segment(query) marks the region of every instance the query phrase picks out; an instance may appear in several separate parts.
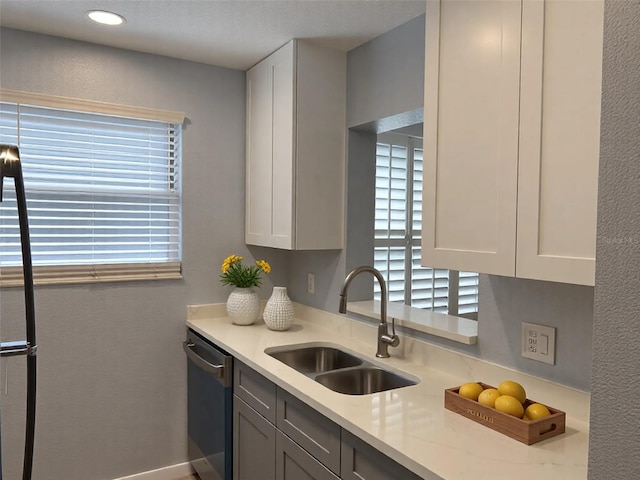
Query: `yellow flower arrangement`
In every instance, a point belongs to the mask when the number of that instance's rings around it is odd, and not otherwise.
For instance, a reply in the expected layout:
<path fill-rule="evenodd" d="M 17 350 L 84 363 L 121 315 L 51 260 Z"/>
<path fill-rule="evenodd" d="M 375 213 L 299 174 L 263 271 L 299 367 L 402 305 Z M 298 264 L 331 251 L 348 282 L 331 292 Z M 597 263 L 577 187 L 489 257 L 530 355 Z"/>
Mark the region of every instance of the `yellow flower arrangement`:
<path fill-rule="evenodd" d="M 241 288 L 258 287 L 262 284 L 261 273 L 267 274 L 271 271 L 271 267 L 269 263 L 264 260 L 255 261 L 255 265 L 247 266 L 242 264 L 243 257 L 236 255 L 229 255 L 223 262 L 221 266 L 222 275 L 220 276 L 222 285 L 232 285 Z"/>

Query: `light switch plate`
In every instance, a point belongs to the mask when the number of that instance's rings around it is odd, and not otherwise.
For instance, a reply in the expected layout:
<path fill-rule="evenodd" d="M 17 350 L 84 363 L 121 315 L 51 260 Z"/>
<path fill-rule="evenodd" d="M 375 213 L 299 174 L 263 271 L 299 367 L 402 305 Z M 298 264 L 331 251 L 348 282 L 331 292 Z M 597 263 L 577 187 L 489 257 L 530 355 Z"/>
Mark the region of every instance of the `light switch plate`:
<path fill-rule="evenodd" d="M 553 365 L 555 364 L 555 332 L 556 328 L 552 327 L 522 322 L 522 357 L 531 359 Z"/>
<path fill-rule="evenodd" d="M 310 294 L 315 294 L 315 274 L 311 273 L 307 273 L 307 293 Z"/>

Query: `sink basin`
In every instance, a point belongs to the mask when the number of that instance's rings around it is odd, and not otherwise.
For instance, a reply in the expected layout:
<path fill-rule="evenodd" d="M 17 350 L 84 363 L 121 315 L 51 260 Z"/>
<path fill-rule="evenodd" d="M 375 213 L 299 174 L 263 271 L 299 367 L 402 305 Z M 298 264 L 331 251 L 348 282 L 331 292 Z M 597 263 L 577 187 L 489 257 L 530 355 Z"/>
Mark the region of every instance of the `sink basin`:
<path fill-rule="evenodd" d="M 339 346 L 311 344 L 301 344 L 282 347 L 273 347 L 265 349 L 265 353 L 312 379 L 335 392 L 352 395 L 365 395 L 417 384 L 419 380 L 414 380 L 385 369 L 337 347 Z"/>
<path fill-rule="evenodd" d="M 315 380 L 330 389 L 340 393 L 354 395 L 362 395 L 380 392 L 416 384 L 417 382 L 412 380 L 398 375 L 392 372 L 375 367 L 363 367 L 326 373 L 316 376 Z"/>
<path fill-rule="evenodd" d="M 363 360 L 350 354 L 336 348 L 325 346 L 312 346 L 310 347 L 299 347 L 288 350 L 267 353 L 271 356 L 300 372 L 306 374 L 324 372 L 361 365 Z"/>

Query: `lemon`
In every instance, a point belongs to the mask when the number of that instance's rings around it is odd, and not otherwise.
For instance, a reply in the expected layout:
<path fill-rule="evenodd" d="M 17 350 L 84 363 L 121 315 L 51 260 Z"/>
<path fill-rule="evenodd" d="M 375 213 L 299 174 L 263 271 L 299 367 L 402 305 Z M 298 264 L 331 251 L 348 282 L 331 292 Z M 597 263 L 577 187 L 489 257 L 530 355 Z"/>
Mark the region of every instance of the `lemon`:
<path fill-rule="evenodd" d="M 552 415 L 546 406 L 538 403 L 533 403 L 527 407 L 524 413 L 524 420 L 535 420 L 546 417 Z"/>
<path fill-rule="evenodd" d="M 489 407 L 494 408 L 496 399 L 500 396 L 500 394 L 497 389 L 493 388 L 489 388 L 482 391 L 478 397 L 478 402 L 482 405 Z"/>
<path fill-rule="evenodd" d="M 461 386 L 459 390 L 459 395 L 473 400 L 477 400 L 479 395 L 483 391 L 483 387 L 478 383 L 472 382 L 474 383 L 466 383 Z"/>
<path fill-rule="evenodd" d="M 519 399 L 520 403 L 524 403 L 526 399 L 526 394 L 525 390 L 521 385 L 516 382 L 509 380 L 505 380 L 499 384 L 497 389 L 501 395 L 507 395 Z"/>
<path fill-rule="evenodd" d="M 522 418 L 524 412 L 524 408 L 521 402 L 516 398 L 509 395 L 500 395 L 495 401 L 495 409 L 513 416 L 520 418 Z"/>

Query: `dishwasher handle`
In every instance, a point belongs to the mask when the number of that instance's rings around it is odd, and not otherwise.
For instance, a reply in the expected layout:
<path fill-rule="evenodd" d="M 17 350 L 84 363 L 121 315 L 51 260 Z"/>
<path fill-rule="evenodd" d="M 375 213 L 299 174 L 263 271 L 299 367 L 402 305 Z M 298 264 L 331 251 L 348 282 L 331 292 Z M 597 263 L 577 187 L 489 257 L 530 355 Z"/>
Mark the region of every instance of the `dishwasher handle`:
<path fill-rule="evenodd" d="M 230 361 L 231 357 L 225 357 L 223 363 L 217 365 L 209 362 L 197 354 L 194 350 L 195 344 L 189 341 L 183 341 L 183 348 L 188 358 L 196 365 L 212 375 L 212 376 L 226 387 L 230 387 L 232 377 L 230 369 L 231 369 Z"/>

